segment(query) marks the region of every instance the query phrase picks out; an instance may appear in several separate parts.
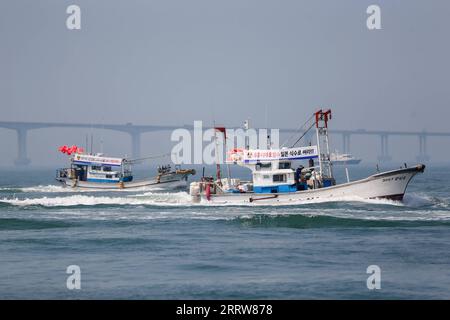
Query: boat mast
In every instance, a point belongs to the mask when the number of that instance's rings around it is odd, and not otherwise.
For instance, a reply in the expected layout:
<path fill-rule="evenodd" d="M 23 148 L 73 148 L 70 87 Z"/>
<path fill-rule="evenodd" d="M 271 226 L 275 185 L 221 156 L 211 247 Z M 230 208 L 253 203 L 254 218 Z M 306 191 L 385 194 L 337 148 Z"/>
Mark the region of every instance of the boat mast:
<path fill-rule="evenodd" d="M 231 175 L 230 164 L 228 163 L 226 163 L 227 171 L 227 175 L 228 185 L 230 185 L 231 181 Z M 224 126 L 223 131 L 224 142 L 225 156 L 227 151 L 226 134 L 226 129 Z"/>
<path fill-rule="evenodd" d="M 334 179 L 333 177 L 332 162 L 331 164 L 328 132 L 328 122 L 331 118 L 331 110 L 329 109 L 325 111 L 321 109 L 315 113 L 315 120 L 316 128 L 317 144 L 319 156 L 319 169 L 321 180 L 326 179 Z"/>
<path fill-rule="evenodd" d="M 215 122 L 214 125 L 214 132 L 215 146 L 216 168 L 216 179 L 220 185 L 221 181 L 221 171 L 219 159 L 219 154 L 218 149 L 219 151 L 217 136 L 217 132 L 218 128 L 215 126 Z"/>
<path fill-rule="evenodd" d="M 214 126 L 214 134 L 216 153 L 215 151 L 216 157 L 216 173 L 217 179 L 220 184 L 221 175 L 221 171 L 219 154 L 219 146 L 217 136 L 217 131 L 221 132 L 223 134 L 225 153 L 227 149 L 226 142 L 226 128 L 224 127 L 218 127 Z M 227 165 L 227 172 L 228 184 L 230 181 L 231 175 L 230 171 L 230 167 L 228 163 Z"/>
<path fill-rule="evenodd" d="M 249 148 L 249 140 L 248 133 L 249 127 L 250 123 L 249 125 L 249 121 L 248 119 L 244 121 L 244 127 L 245 131 L 244 140 L 244 149 L 248 150 Z"/>

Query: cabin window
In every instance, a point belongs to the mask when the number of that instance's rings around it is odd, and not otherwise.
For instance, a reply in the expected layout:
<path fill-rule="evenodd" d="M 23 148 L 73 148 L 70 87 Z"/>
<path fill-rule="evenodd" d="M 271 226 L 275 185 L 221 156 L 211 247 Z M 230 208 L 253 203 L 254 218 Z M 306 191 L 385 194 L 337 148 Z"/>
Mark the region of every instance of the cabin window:
<path fill-rule="evenodd" d="M 290 169 L 291 167 L 291 163 L 289 162 L 280 162 L 279 165 L 279 169 Z"/>
<path fill-rule="evenodd" d="M 286 175 L 284 174 L 275 174 L 277 175 L 273 175 L 273 182 L 286 182 Z"/>
<path fill-rule="evenodd" d="M 106 178 L 111 179 L 112 177 L 113 176 L 108 174 L 107 173 Z"/>
<path fill-rule="evenodd" d="M 270 179 L 270 176 L 268 175 L 263 175 L 263 179 Z"/>
<path fill-rule="evenodd" d="M 112 168 L 109 166 L 104 166 L 103 169 L 103 171 L 108 172 L 112 171 Z"/>
<path fill-rule="evenodd" d="M 261 163 L 259 161 L 256 165 L 256 170 L 267 169 L 271 169 L 271 165 L 270 161 L 269 163 Z"/>
<path fill-rule="evenodd" d="M 99 166 L 91 166 L 91 170 L 97 171 L 101 171 L 101 167 Z"/>

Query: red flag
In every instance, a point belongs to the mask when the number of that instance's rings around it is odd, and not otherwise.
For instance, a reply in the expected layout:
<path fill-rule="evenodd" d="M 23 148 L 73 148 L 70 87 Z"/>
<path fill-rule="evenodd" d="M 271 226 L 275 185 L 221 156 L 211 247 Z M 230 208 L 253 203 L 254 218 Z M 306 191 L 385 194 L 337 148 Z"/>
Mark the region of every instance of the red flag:
<path fill-rule="evenodd" d="M 71 153 L 76 153 L 77 151 L 77 146 L 73 145 L 72 146 L 68 148 L 67 153 L 69 155 L 73 154 Z"/>
<path fill-rule="evenodd" d="M 59 148 L 58 150 L 63 153 L 66 154 L 68 150 L 68 149 L 67 145 L 66 145 L 59 147 Z"/>
<path fill-rule="evenodd" d="M 217 131 L 222 132 L 224 136 L 224 139 L 226 139 L 226 128 L 224 127 L 215 127 L 214 129 Z"/>
<path fill-rule="evenodd" d="M 77 145 L 73 145 L 70 147 L 66 146 L 68 145 L 63 145 L 58 148 L 58 152 L 59 151 L 63 153 L 69 155 L 76 153 L 84 153 L 84 149 L 81 147 L 75 146 Z"/>

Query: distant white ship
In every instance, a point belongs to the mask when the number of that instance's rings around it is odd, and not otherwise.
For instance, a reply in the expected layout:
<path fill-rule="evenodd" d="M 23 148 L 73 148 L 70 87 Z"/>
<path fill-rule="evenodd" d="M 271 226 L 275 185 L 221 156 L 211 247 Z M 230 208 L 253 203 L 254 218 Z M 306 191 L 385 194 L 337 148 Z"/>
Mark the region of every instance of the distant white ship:
<path fill-rule="evenodd" d="M 341 154 L 337 152 L 330 154 L 330 158 L 331 162 L 335 165 L 354 165 L 358 164 L 363 160 L 355 157 L 350 154 Z"/>

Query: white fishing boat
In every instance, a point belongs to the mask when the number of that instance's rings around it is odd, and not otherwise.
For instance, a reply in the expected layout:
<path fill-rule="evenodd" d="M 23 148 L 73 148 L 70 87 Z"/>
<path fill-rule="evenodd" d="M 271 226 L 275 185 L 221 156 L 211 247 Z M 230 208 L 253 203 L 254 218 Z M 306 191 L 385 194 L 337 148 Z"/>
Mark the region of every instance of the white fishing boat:
<path fill-rule="evenodd" d="M 139 180 L 135 180 L 131 168 L 134 161 L 124 158 L 107 157 L 102 154 L 84 154 L 82 148 L 73 147 L 69 148 L 69 152 L 65 152 L 62 146 L 61 151 L 70 155 L 70 167 L 57 170 L 56 179 L 64 186 L 72 188 L 100 190 L 123 189 L 134 189 L 146 187 L 178 188 L 187 186 L 187 180 L 189 175 L 194 175 L 196 170 L 190 169 L 182 169 L 179 165 L 172 170 L 170 165 L 158 167 L 158 171 L 156 176 L 151 178 Z"/>
<path fill-rule="evenodd" d="M 336 151 L 336 152 L 330 154 L 330 159 L 334 166 L 335 165 L 354 165 L 358 164 L 363 160 L 355 157 L 351 154 L 347 153 L 343 154 Z"/>
<path fill-rule="evenodd" d="M 331 110 L 324 111 L 318 110 L 311 119 L 310 130 L 315 127 L 316 135 L 316 145 L 276 149 L 259 150 L 245 149 L 235 149 L 228 152 L 227 162 L 245 167 L 252 171 L 252 181 L 243 181 L 229 177 L 220 179 L 220 167 L 217 172 L 218 180 L 211 177 L 204 177 L 198 182 L 191 182 L 190 187 L 190 193 L 193 202 L 203 202 L 215 204 L 250 204 L 283 205 L 308 202 L 309 201 L 340 201 L 348 199 L 367 199 L 384 198 L 401 201 L 411 180 L 416 174 L 424 171 L 425 165 L 421 164 L 411 167 L 403 167 L 399 169 L 383 172 L 378 172 L 364 179 L 351 181 L 347 178 L 347 183 L 337 184 L 333 175 L 333 164 L 330 158 L 328 131 L 328 123 L 331 118 Z M 307 161 L 307 165 L 300 165 L 295 168 L 293 164 L 298 161 Z"/>

